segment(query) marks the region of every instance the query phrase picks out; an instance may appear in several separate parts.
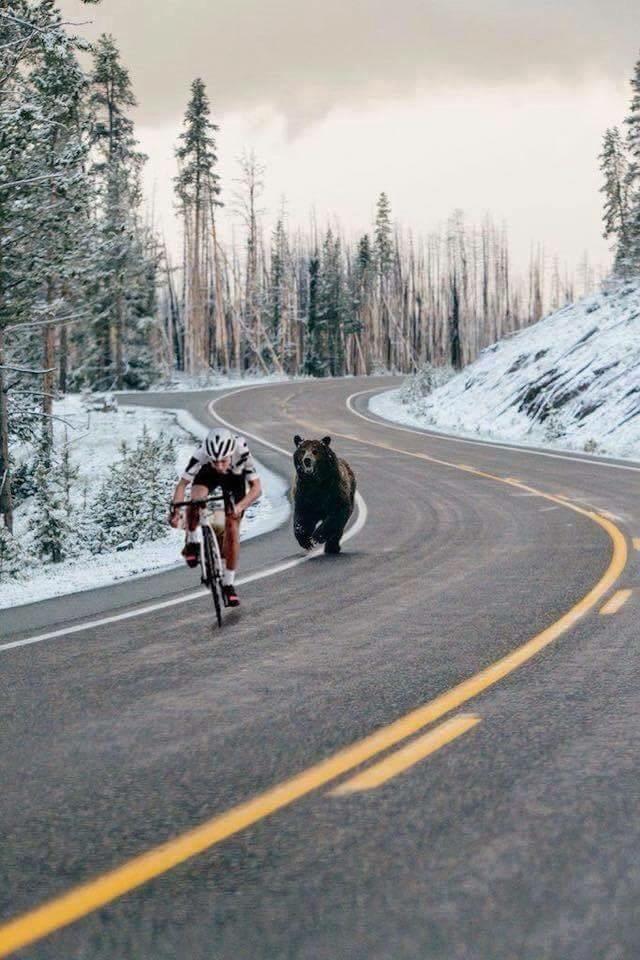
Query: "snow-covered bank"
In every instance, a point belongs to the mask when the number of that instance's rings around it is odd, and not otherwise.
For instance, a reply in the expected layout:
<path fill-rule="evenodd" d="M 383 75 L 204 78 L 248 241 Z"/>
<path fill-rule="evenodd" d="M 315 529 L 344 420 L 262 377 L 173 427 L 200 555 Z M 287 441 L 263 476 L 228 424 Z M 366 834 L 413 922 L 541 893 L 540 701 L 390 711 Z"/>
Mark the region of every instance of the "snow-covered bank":
<path fill-rule="evenodd" d="M 117 459 L 122 442 L 133 445 L 145 426 L 153 437 L 162 433 L 174 439 L 176 476 L 183 470 L 195 444 L 208 430 L 184 410 L 167 411 L 143 407 L 120 407 L 117 411 L 103 412 L 85 408 L 79 396 L 70 395 L 53 406 L 56 417 L 55 431 L 58 439 L 68 436 L 72 462 L 79 470 L 72 487 L 72 505 L 90 502 L 108 475 L 109 466 Z M 180 554 L 185 534 L 167 527 L 165 535 L 153 542 L 137 543 L 130 548 L 95 554 L 91 552 L 79 533 L 74 550 L 74 556 L 59 563 L 32 563 L 29 572 L 0 585 L 0 609 L 109 584 L 120 580 L 182 565 Z M 285 522 L 289 514 L 286 482 L 259 463 L 264 495 L 247 511 L 241 532 L 241 540 L 249 539 L 273 529 Z M 29 523 L 33 513 L 32 498 L 28 498 L 16 509 L 15 534 L 22 549 L 28 552 L 32 546 Z"/>
<path fill-rule="evenodd" d="M 465 436 L 564 449 L 640 460 L 640 282 L 619 284 L 562 309 L 529 328 L 486 349 L 476 362 L 424 397 L 416 397 L 416 391 L 403 388 L 373 397 L 369 409 L 382 417 L 402 423 Z"/>

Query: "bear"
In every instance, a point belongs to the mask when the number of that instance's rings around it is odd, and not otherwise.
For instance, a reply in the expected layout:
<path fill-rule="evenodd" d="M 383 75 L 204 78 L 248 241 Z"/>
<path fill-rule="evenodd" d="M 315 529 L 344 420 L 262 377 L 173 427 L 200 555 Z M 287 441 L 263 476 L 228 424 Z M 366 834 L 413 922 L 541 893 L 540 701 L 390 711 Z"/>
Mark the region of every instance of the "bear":
<path fill-rule="evenodd" d="M 331 436 L 326 436 L 319 440 L 314 439 L 304 440 L 297 434 L 294 438 L 294 462 L 295 472 L 292 490 L 294 509 L 293 525 L 295 537 L 302 548 L 308 551 L 315 544 L 324 544 L 324 553 L 337 554 L 341 551 L 340 541 L 354 506 L 356 483 L 354 473 L 346 461 L 338 457 L 330 446 Z"/>

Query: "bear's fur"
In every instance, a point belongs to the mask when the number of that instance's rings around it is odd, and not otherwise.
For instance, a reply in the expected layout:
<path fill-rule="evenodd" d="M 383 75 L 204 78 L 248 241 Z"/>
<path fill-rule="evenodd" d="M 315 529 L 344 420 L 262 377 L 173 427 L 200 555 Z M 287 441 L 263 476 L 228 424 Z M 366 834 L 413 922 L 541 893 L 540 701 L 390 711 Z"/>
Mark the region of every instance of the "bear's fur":
<path fill-rule="evenodd" d="M 294 511 L 293 523 L 295 536 L 301 547 L 308 550 L 315 544 L 325 543 L 325 553 L 336 554 L 340 552 L 340 540 L 353 510 L 356 486 L 355 476 L 348 463 L 336 455 L 330 446 L 331 438 L 326 436 L 320 440 L 304 440 L 298 434 L 294 438 L 295 449 L 294 456 L 295 475 L 292 487 Z"/>

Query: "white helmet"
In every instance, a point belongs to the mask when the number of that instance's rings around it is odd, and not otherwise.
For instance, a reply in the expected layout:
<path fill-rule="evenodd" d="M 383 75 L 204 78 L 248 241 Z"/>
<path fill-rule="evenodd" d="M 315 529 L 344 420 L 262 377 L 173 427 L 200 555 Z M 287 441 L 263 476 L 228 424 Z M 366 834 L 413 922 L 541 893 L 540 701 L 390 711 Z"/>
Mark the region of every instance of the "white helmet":
<path fill-rule="evenodd" d="M 210 430 L 204 442 L 204 448 L 208 456 L 214 461 L 219 461 L 231 456 L 235 448 L 236 442 L 235 436 L 226 428 L 215 428 Z"/>

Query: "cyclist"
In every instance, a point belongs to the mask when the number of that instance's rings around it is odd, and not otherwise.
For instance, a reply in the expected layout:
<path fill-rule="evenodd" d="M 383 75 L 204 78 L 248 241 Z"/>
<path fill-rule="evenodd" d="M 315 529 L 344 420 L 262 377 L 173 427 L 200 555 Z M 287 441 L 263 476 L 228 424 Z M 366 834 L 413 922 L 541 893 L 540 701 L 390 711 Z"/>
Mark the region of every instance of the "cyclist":
<path fill-rule="evenodd" d="M 234 581 L 239 557 L 239 535 L 240 523 L 245 510 L 262 494 L 261 482 L 245 438 L 233 434 L 225 428 L 213 428 L 191 458 L 174 491 L 173 503 L 183 501 L 186 488 L 191 483 L 191 500 L 204 499 L 219 486 L 230 501 L 225 517 L 223 551 L 224 572 L 223 577 L 223 590 L 227 604 L 232 607 L 240 604 Z M 187 512 L 187 527 L 185 547 L 182 552 L 188 566 L 195 567 L 199 564 L 200 544 L 198 533 L 198 508 L 188 507 Z M 180 525 L 179 509 L 172 505 L 169 523 L 176 528 Z"/>

